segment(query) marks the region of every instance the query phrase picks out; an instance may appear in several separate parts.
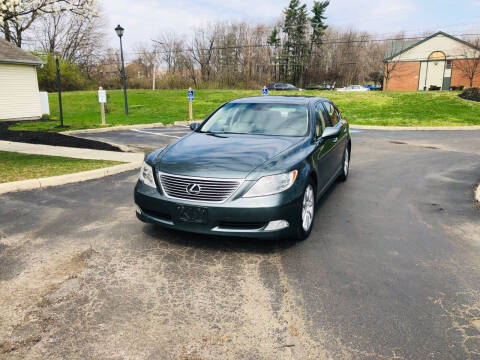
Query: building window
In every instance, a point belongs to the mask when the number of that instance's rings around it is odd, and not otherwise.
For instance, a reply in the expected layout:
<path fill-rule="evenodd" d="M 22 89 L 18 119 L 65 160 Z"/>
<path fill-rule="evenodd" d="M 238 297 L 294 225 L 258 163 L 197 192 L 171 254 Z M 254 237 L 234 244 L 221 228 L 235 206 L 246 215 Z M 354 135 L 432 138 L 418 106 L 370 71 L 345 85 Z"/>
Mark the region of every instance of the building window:
<path fill-rule="evenodd" d="M 436 60 L 444 60 L 446 57 L 444 53 L 440 51 L 435 51 L 429 56 L 429 60 L 433 61 Z"/>
<path fill-rule="evenodd" d="M 447 60 L 446 63 L 446 69 L 452 69 L 452 62 L 451 60 Z"/>

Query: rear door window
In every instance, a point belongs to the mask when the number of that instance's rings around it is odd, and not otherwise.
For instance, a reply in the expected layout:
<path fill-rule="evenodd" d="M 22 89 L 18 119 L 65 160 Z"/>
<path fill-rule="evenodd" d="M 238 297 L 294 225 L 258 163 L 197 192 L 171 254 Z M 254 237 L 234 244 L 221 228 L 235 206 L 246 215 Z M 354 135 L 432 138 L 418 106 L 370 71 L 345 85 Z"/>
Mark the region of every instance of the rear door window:
<path fill-rule="evenodd" d="M 329 112 L 329 103 L 325 102 L 322 103 L 322 104 L 324 108 L 324 114 L 325 126 L 327 127 L 331 127 L 332 125 L 331 118 Z"/>
<path fill-rule="evenodd" d="M 324 108 L 321 103 L 320 103 L 316 105 L 315 110 L 315 122 L 316 120 L 315 128 L 316 136 L 317 138 L 321 136 L 324 130 L 327 125 L 325 120 L 326 116 Z"/>
<path fill-rule="evenodd" d="M 324 103 L 324 104 L 331 121 L 331 126 L 335 126 L 340 120 L 339 115 L 335 108 L 331 103 L 327 102 Z"/>

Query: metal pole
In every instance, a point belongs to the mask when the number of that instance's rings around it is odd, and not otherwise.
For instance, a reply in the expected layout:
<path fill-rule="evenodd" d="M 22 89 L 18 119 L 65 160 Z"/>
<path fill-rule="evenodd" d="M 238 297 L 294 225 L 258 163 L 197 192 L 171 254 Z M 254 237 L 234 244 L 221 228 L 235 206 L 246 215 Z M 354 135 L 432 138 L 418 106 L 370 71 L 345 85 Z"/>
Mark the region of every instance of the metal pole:
<path fill-rule="evenodd" d="M 156 64 L 154 64 L 153 67 L 153 75 L 152 86 L 152 90 L 155 90 L 156 73 Z"/>
<path fill-rule="evenodd" d="M 251 42 L 251 34 L 248 34 L 248 43 L 247 62 L 247 67 L 246 72 L 247 70 L 246 77 L 246 89 L 248 90 L 250 87 L 251 66 L 251 46 L 250 48 Z"/>
<path fill-rule="evenodd" d="M 123 50 L 122 43 L 122 39 L 120 36 L 120 48 L 121 52 L 122 72 L 122 77 L 124 96 L 125 114 L 128 115 L 128 107 L 127 96 L 126 83 L 126 79 L 124 63 Z"/>
<path fill-rule="evenodd" d="M 59 60 L 57 56 L 55 59 L 56 68 L 57 88 L 58 94 L 59 108 L 60 122 L 60 126 L 58 127 L 64 127 L 63 118 L 62 98 L 61 97 L 61 84 L 60 73 Z"/>

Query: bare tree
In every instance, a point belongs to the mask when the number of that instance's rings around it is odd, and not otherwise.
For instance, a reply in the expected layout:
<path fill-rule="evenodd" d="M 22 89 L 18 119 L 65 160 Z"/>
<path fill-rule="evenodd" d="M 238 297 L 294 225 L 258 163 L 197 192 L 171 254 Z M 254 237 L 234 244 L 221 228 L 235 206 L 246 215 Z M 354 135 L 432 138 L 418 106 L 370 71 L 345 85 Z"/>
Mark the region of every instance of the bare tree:
<path fill-rule="evenodd" d="M 214 52 L 214 48 L 217 32 L 217 26 L 210 24 L 200 28 L 198 28 L 195 32 L 191 47 L 192 49 L 192 56 L 194 61 L 198 63 L 203 81 L 209 81 L 212 70 L 211 66 L 211 62 Z"/>
<path fill-rule="evenodd" d="M 29 29 L 43 14 L 57 14 L 69 12 L 88 18 L 97 15 L 94 8 L 95 0 L 77 0 L 73 1 L 69 0 L 0 0 L 0 30 L 4 35 L 6 40 L 15 44 L 19 47 L 22 47 L 23 33 Z"/>
<path fill-rule="evenodd" d="M 153 73 L 155 66 L 158 62 L 157 57 L 157 52 L 153 49 L 147 44 L 143 43 L 139 43 L 133 48 L 136 54 L 136 58 L 132 61 L 135 63 L 141 68 L 144 75 L 145 76 L 150 79 L 153 77 Z"/>
<path fill-rule="evenodd" d="M 175 73 L 179 70 L 182 70 L 184 62 L 184 58 L 185 46 L 184 40 L 178 37 L 175 33 L 170 33 L 158 37 L 154 40 L 155 44 L 155 50 L 158 54 L 158 58 L 167 66 L 167 72 L 171 73 Z"/>
<path fill-rule="evenodd" d="M 36 41 L 40 44 L 40 48 L 43 52 L 60 54 L 61 58 L 66 61 L 77 64 L 81 68 L 85 69 L 85 73 L 88 74 L 93 66 L 100 60 L 102 54 L 105 50 L 103 45 L 105 41 L 105 31 L 104 22 L 101 17 L 85 17 L 72 13 L 49 13 L 42 16 L 33 28 L 33 35 Z"/>
<path fill-rule="evenodd" d="M 469 81 L 469 86 L 473 88 L 473 83 L 475 78 L 480 75 L 480 37 L 474 39 L 469 43 L 473 46 L 469 47 L 465 46 L 462 51 L 461 57 L 464 59 L 456 60 L 454 61 L 454 65 L 455 69 L 459 70 Z"/>
<path fill-rule="evenodd" d="M 389 81 L 396 75 L 396 71 L 400 63 L 400 55 L 407 46 L 407 45 L 404 39 L 404 34 L 400 34 L 396 36 L 397 39 L 390 42 L 387 47 L 386 57 L 384 61 L 384 81 L 385 83 L 384 90 L 388 90 Z"/>

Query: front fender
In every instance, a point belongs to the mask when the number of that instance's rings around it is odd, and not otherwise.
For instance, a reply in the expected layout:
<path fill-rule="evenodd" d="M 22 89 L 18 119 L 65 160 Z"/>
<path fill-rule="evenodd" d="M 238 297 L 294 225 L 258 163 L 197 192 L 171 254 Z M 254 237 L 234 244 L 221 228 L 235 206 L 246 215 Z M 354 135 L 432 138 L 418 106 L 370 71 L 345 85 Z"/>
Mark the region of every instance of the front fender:
<path fill-rule="evenodd" d="M 166 149 L 164 148 L 160 148 L 162 149 L 158 149 L 152 152 L 147 154 L 144 161 L 148 164 L 153 166 L 159 159 L 159 157 L 161 157 L 162 152 Z"/>
<path fill-rule="evenodd" d="M 252 171 L 247 177 L 246 180 L 258 180 L 260 177 L 274 174 L 283 173 L 297 169 L 300 172 L 306 171 L 310 172 L 311 170 L 310 155 L 315 149 L 314 145 L 310 143 L 310 141 L 306 140 L 297 145 L 292 147 L 277 155 Z"/>

